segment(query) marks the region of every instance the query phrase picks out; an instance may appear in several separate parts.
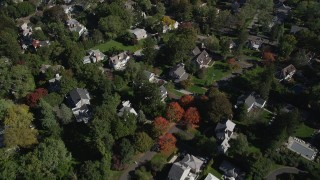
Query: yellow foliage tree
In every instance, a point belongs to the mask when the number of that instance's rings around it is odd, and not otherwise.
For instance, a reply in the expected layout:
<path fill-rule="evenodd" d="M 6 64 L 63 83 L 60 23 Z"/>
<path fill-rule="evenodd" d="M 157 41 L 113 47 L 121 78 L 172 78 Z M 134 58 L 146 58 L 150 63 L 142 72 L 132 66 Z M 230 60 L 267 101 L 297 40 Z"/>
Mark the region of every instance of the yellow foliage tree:
<path fill-rule="evenodd" d="M 173 26 L 175 22 L 175 20 L 173 20 L 168 16 L 164 16 L 162 19 L 162 23 L 165 25 L 169 26 Z"/>
<path fill-rule="evenodd" d="M 7 112 L 6 116 L 4 120 L 4 124 L 6 128 L 4 135 L 4 142 L 7 147 L 19 146 L 24 147 L 28 147 L 33 144 L 37 143 L 37 138 L 38 132 L 36 129 L 32 128 L 31 123 L 33 120 L 33 114 L 29 112 L 29 107 L 25 105 L 14 105 L 7 110 Z"/>

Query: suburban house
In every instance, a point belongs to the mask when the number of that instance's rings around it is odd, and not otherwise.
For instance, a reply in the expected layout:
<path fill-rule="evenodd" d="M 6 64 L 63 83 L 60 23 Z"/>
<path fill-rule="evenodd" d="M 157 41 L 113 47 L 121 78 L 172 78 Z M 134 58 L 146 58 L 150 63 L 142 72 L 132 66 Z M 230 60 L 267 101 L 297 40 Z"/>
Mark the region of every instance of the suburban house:
<path fill-rule="evenodd" d="M 90 108 L 90 100 L 91 98 L 88 91 L 85 89 L 80 88 L 76 88 L 72 90 L 66 98 L 68 101 L 72 109 L 72 111 L 77 121 L 78 122 L 84 121 L 82 122 L 87 123 L 88 123 L 92 116 Z"/>
<path fill-rule="evenodd" d="M 167 97 L 168 93 L 166 88 L 162 85 L 161 87 L 160 85 L 160 89 L 161 101 L 164 101 Z"/>
<path fill-rule="evenodd" d="M 245 173 L 240 170 L 240 169 L 229 162 L 225 160 L 224 160 L 219 167 L 219 171 L 220 170 L 225 173 L 224 174 L 222 177 L 222 179 L 233 180 L 244 180 L 245 178 Z"/>
<path fill-rule="evenodd" d="M 203 68 L 207 68 L 209 67 L 209 63 L 212 61 L 212 57 L 208 54 L 206 50 L 203 50 L 200 54 L 196 55 L 196 57 L 194 59 L 196 63 L 200 69 Z"/>
<path fill-rule="evenodd" d="M 50 45 L 51 44 L 50 41 L 46 40 L 47 41 L 41 41 L 34 39 L 32 41 L 32 46 L 36 49 L 42 47 L 46 47 Z"/>
<path fill-rule="evenodd" d="M 121 117 L 123 116 L 125 112 L 132 114 L 134 114 L 136 116 L 138 115 L 134 108 L 131 107 L 131 105 L 130 101 L 122 101 L 122 103 L 121 107 L 118 112 L 117 114 L 120 118 Z"/>
<path fill-rule="evenodd" d="M 236 125 L 235 123 L 234 123 L 230 120 L 224 120 L 226 121 L 219 122 L 216 127 L 215 130 L 216 136 L 218 140 L 222 141 L 218 149 L 221 152 L 226 153 L 226 152 L 230 146 L 228 142 L 233 134 L 234 129 Z"/>
<path fill-rule="evenodd" d="M 300 139 L 295 137 L 289 137 L 287 145 L 287 148 L 292 151 L 311 161 L 314 160 L 318 152 L 318 150 L 314 147 Z"/>
<path fill-rule="evenodd" d="M 291 64 L 281 70 L 280 75 L 280 81 L 285 80 L 290 80 L 296 72 L 296 68 Z"/>
<path fill-rule="evenodd" d="M 187 79 L 189 75 L 188 72 L 187 74 L 184 68 L 184 64 L 183 63 L 179 63 L 181 64 L 178 64 L 174 67 L 173 67 L 169 73 L 169 74 L 173 79 L 175 83 L 179 83 L 179 82 Z"/>
<path fill-rule="evenodd" d="M 172 24 L 167 24 L 163 23 L 162 33 L 165 33 L 171 30 L 177 29 L 179 25 L 180 24 L 176 21 Z"/>
<path fill-rule="evenodd" d="M 56 74 L 54 78 L 51 79 L 47 82 L 49 83 L 48 90 L 51 92 L 55 92 L 59 91 L 61 87 L 60 85 L 60 81 L 62 77 L 62 76 L 59 75 L 61 74 Z"/>
<path fill-rule="evenodd" d="M 246 109 L 247 109 L 247 112 L 250 112 L 254 107 L 263 108 L 265 106 L 266 102 L 266 100 L 263 100 L 259 95 L 254 92 L 253 92 L 247 96 L 245 95 L 240 96 L 237 100 L 237 105 L 236 103 L 235 108 L 238 108 L 238 106 L 244 104 Z"/>
<path fill-rule="evenodd" d="M 208 174 L 204 180 L 219 180 L 219 178 L 218 178 L 212 174 L 210 173 L 208 173 Z"/>
<path fill-rule="evenodd" d="M 28 25 L 27 23 L 23 23 L 20 27 L 21 32 L 22 36 L 28 36 L 32 35 L 32 26 Z"/>
<path fill-rule="evenodd" d="M 77 32 L 79 36 L 79 38 L 82 34 L 86 34 L 87 32 L 87 30 L 85 26 L 80 23 L 75 19 L 69 19 L 68 21 L 67 19 L 66 25 L 68 26 L 69 30 L 73 32 Z"/>
<path fill-rule="evenodd" d="M 146 70 L 143 71 L 145 72 L 143 72 L 148 81 L 152 83 L 153 82 L 155 82 L 155 74 Z"/>
<path fill-rule="evenodd" d="M 99 49 L 95 50 L 91 50 L 87 51 L 87 57 L 86 55 L 83 59 L 83 63 L 85 64 L 90 63 L 94 63 L 99 62 L 105 59 L 106 55 L 105 56 L 102 52 L 101 53 Z"/>
<path fill-rule="evenodd" d="M 192 155 L 187 154 L 181 161 L 173 163 L 168 175 L 168 180 L 178 180 L 195 179 L 198 177 L 198 173 L 200 173 L 200 170 L 204 162 L 198 158 Z"/>
<path fill-rule="evenodd" d="M 123 52 L 117 55 L 110 57 L 110 65 L 112 65 L 115 70 L 124 70 L 126 67 L 127 62 L 129 61 L 130 57 L 127 53 L 126 51 L 124 52 Z"/>
<path fill-rule="evenodd" d="M 145 29 L 141 29 L 137 28 L 133 30 L 129 30 L 129 32 L 130 32 L 134 35 L 137 40 L 139 40 L 147 38 L 147 33 Z"/>
<path fill-rule="evenodd" d="M 65 14 L 69 15 L 73 10 L 73 6 L 71 5 L 61 5 L 61 6 L 63 9 Z"/>

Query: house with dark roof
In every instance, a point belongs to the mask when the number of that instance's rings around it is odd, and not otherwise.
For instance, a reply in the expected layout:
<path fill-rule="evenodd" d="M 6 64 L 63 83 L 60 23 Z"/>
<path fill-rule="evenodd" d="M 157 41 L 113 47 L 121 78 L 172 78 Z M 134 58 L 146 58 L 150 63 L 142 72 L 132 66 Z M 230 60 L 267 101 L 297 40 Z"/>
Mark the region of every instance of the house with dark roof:
<path fill-rule="evenodd" d="M 48 81 L 49 87 L 48 85 L 48 90 L 51 92 L 56 92 L 60 90 L 61 86 L 60 82 L 62 77 L 62 76 L 59 75 L 61 74 L 56 74 L 55 77 L 49 80 Z"/>
<path fill-rule="evenodd" d="M 311 161 L 314 160 L 318 152 L 318 150 L 314 147 L 302 140 L 298 138 L 294 137 L 289 137 L 288 139 L 287 148 L 292 151 Z"/>
<path fill-rule="evenodd" d="M 212 61 L 212 57 L 210 56 L 206 50 L 201 51 L 197 46 L 191 51 L 191 55 L 193 56 L 193 60 L 201 70 L 201 68 L 206 68 L 208 67 L 210 62 Z"/>
<path fill-rule="evenodd" d="M 229 143 L 228 143 L 231 138 L 231 137 L 233 134 L 234 129 L 236 125 L 235 123 L 234 123 L 230 120 L 224 120 L 226 121 L 219 122 L 216 127 L 215 129 L 216 137 L 219 141 L 222 141 L 218 148 L 219 151 L 225 153 L 230 147 Z"/>
<path fill-rule="evenodd" d="M 94 63 L 99 62 L 105 59 L 106 55 L 99 51 L 101 50 L 98 49 L 96 50 L 91 50 L 87 51 L 87 56 L 83 57 L 83 63 L 85 64 L 90 63 Z"/>
<path fill-rule="evenodd" d="M 281 70 L 280 75 L 280 81 L 286 80 L 290 80 L 296 72 L 296 68 L 291 64 Z"/>
<path fill-rule="evenodd" d="M 185 70 L 184 68 L 184 64 L 183 63 L 179 63 L 181 64 L 178 64 L 174 67 L 173 67 L 169 73 L 169 74 L 173 79 L 175 83 L 179 83 L 181 81 L 188 79 L 189 75 Z"/>
<path fill-rule="evenodd" d="M 137 40 L 139 40 L 147 38 L 147 33 L 145 29 L 141 29 L 138 28 L 131 30 L 128 31 L 133 34 Z"/>
<path fill-rule="evenodd" d="M 68 26 L 69 30 L 73 32 L 78 32 L 76 33 L 80 36 L 79 37 L 83 34 L 87 34 L 88 32 L 85 26 L 80 23 L 75 19 L 69 19 L 68 21 L 67 19 L 66 25 Z"/>
<path fill-rule="evenodd" d="M 109 62 L 112 67 L 116 70 L 124 70 L 126 67 L 126 65 L 130 59 L 130 56 L 128 55 L 126 51 L 125 51 L 121 53 L 111 57 L 110 58 Z"/>
<path fill-rule="evenodd" d="M 237 100 L 237 105 L 236 103 L 235 108 L 238 108 L 238 106 L 243 105 L 245 105 L 247 112 L 249 112 L 255 107 L 259 108 L 263 108 L 266 104 L 266 100 L 262 99 L 259 95 L 254 92 L 252 92 L 252 93 L 248 95 L 244 95 L 240 96 Z"/>
<path fill-rule="evenodd" d="M 82 122 L 86 123 L 90 120 L 92 116 L 90 106 L 90 100 L 91 98 L 88 91 L 85 89 L 80 88 L 76 88 L 71 91 L 70 92 L 68 96 L 66 96 L 67 101 L 68 101 L 72 111 L 77 121 L 78 122 Z"/>
<path fill-rule="evenodd" d="M 169 180 L 178 180 L 195 179 L 197 178 L 199 173 L 201 172 L 201 168 L 204 162 L 198 158 L 192 155 L 188 154 L 182 159 L 182 160 L 173 164 L 169 172 L 168 177 Z"/>
<path fill-rule="evenodd" d="M 245 178 L 245 173 L 243 172 L 237 167 L 231 163 L 225 160 L 224 160 L 219 167 L 219 171 L 220 170 L 225 173 L 224 174 L 222 177 L 222 179 L 235 180 L 244 180 Z"/>
<path fill-rule="evenodd" d="M 162 85 L 163 86 L 160 86 L 159 90 L 160 88 L 161 101 L 164 101 L 167 97 L 168 93 L 166 88 Z"/>

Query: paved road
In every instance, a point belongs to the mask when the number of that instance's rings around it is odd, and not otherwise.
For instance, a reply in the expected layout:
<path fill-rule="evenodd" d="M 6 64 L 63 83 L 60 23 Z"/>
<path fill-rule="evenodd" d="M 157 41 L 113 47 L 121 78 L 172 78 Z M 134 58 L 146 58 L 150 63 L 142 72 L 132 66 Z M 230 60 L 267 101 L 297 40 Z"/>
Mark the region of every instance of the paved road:
<path fill-rule="evenodd" d="M 265 180 L 276 180 L 278 175 L 285 174 L 285 173 L 294 174 L 298 174 L 300 172 L 305 172 L 303 171 L 302 171 L 294 167 L 283 167 L 279 168 L 269 173 L 265 178 Z"/>

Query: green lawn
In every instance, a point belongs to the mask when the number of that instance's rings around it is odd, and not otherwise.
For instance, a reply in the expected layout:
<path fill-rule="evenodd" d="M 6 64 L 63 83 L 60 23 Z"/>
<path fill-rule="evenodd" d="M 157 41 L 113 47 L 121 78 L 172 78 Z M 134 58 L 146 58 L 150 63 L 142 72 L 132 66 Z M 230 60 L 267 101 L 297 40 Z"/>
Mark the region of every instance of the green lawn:
<path fill-rule="evenodd" d="M 250 153 L 254 153 L 261 152 L 260 149 L 254 146 L 249 146 L 247 152 Z"/>
<path fill-rule="evenodd" d="M 229 65 L 223 62 L 217 61 L 216 61 L 214 65 L 211 67 L 207 68 L 205 75 L 203 79 L 199 79 L 199 78 L 193 76 L 192 78 L 192 82 L 197 85 L 203 86 L 207 86 L 212 84 L 213 82 L 221 79 L 227 75 L 228 75 L 232 72 L 231 71 L 228 66 Z"/>
<path fill-rule="evenodd" d="M 113 170 L 109 171 L 109 175 L 108 173 L 109 179 L 108 177 L 109 180 L 120 179 L 121 176 L 123 172 L 121 171 L 111 171 Z"/>
<path fill-rule="evenodd" d="M 91 49 L 98 49 L 103 52 L 109 51 L 112 48 L 121 49 L 119 50 L 134 52 L 142 48 L 143 40 L 140 40 L 137 45 L 131 46 L 126 46 L 119 42 L 112 40 L 111 40 L 107 42 L 96 46 Z"/>
<path fill-rule="evenodd" d="M 312 128 L 304 124 L 302 124 L 302 126 L 301 124 L 297 130 L 296 130 L 294 134 L 296 137 L 305 138 L 311 137 L 315 129 Z"/>
<path fill-rule="evenodd" d="M 204 170 L 202 179 L 204 179 L 207 175 L 209 173 L 213 174 L 215 176 L 220 179 L 222 176 L 223 175 L 216 170 L 217 169 L 212 168 L 212 166 L 208 166 L 210 167 L 205 168 L 205 170 Z M 201 179 L 200 177 L 199 179 Z"/>
<path fill-rule="evenodd" d="M 192 85 L 191 87 L 187 88 L 187 90 L 193 93 L 198 94 L 205 94 L 207 90 L 202 88 L 203 87 L 200 87 L 196 85 Z"/>

